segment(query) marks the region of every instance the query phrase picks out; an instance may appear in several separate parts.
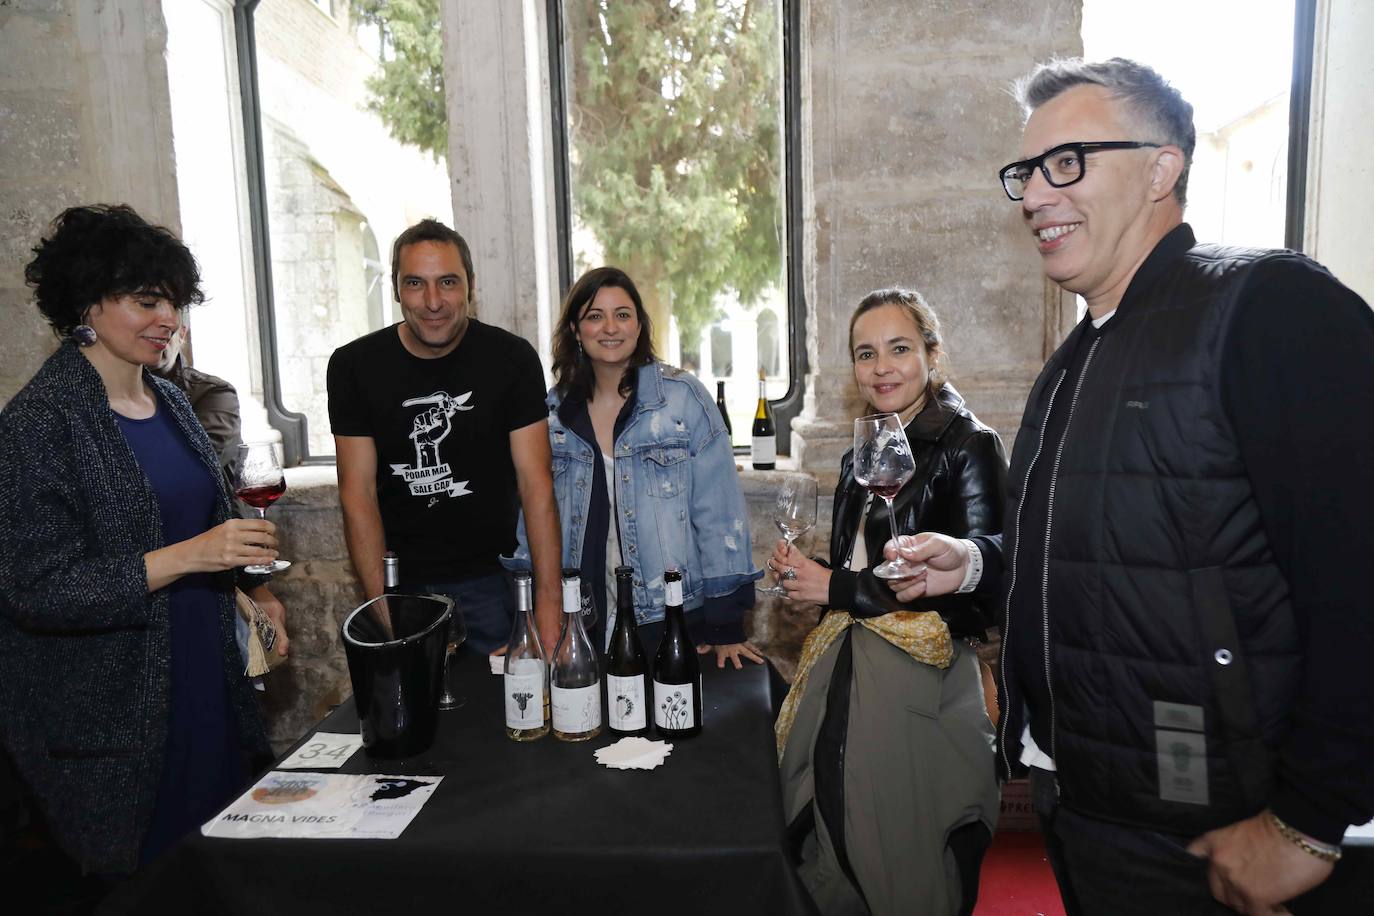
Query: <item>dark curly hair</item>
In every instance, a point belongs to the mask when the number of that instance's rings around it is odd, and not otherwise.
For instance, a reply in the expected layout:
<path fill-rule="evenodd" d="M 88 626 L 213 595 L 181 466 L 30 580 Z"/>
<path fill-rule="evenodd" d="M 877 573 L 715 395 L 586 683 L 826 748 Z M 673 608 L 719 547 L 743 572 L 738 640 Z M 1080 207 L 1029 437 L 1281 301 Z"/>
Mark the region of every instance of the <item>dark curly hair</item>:
<path fill-rule="evenodd" d="M 37 305 L 59 337 L 66 337 L 83 319 L 89 308 L 107 298 L 140 293 L 164 297 L 179 310 L 204 301 L 198 264 L 186 245 L 165 228 L 148 223 L 127 205 L 100 205 L 70 207 L 52 221 L 50 233 L 33 248 L 34 258 L 24 267 L 25 282 L 34 289 Z"/>
<path fill-rule="evenodd" d="M 586 271 L 572 286 L 565 297 L 554 335 L 552 349 L 553 373 L 560 398 L 589 399 L 593 390 L 594 376 L 589 359 L 580 348 L 575 333 L 579 318 L 601 289 L 609 287 L 622 289 L 634 304 L 641 327 L 637 342 L 619 387 L 621 394 L 627 394 L 632 386 L 635 369 L 655 359 L 650 318 L 643 305 L 641 296 L 632 279 L 620 268 L 605 266 Z"/>

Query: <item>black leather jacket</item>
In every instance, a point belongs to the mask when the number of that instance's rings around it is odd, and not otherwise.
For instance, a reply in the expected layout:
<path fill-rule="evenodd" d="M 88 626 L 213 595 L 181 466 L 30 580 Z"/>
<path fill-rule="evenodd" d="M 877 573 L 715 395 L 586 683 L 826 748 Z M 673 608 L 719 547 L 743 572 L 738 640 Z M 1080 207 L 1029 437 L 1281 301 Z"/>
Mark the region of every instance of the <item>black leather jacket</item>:
<path fill-rule="evenodd" d="M 905 429 L 915 457 L 916 472 L 894 499 L 897 534 L 931 531 L 961 537 L 1001 533 L 1006 492 L 1007 459 L 1000 437 L 965 408 L 962 396 L 948 383 Z M 828 605 L 860 617 L 880 616 L 895 610 L 939 610 L 955 638 L 984 637 L 985 628 L 998 622 L 996 596 L 965 595 L 923 599 L 910 606 L 898 602 L 888 585 L 866 570 L 857 573 L 847 569 L 860 516 L 870 493 L 853 479 L 852 449 L 844 454 L 834 501 L 830 554 L 833 566 Z M 892 535 L 886 505 L 875 496 L 866 522 L 865 535 L 870 568 L 882 562 L 882 548 Z"/>

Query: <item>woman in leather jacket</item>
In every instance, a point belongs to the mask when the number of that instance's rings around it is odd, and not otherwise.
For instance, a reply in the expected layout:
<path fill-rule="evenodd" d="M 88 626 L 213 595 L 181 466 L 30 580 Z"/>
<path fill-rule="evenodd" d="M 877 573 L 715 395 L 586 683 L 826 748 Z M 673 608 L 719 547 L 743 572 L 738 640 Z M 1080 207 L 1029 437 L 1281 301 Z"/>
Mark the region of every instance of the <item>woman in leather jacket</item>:
<path fill-rule="evenodd" d="M 883 505 L 854 480 L 851 449 L 843 458 L 834 504 L 829 563 L 804 557 L 781 540 L 768 563 L 792 599 L 820 603 L 827 611 L 808 641 L 777 727 L 785 809 L 804 880 L 823 913 L 971 913 L 976 899 L 978 870 L 996 820 L 998 800 L 989 720 L 978 659 L 969 641 L 980 639 L 996 617 L 991 601 L 961 594 L 903 605 L 870 569 L 881 562 L 890 531 Z M 941 348 L 938 319 L 917 292 L 890 288 L 867 295 L 850 320 L 850 348 L 857 386 L 873 412 L 894 412 L 902 418 L 917 470 L 894 499 L 894 533 L 933 530 L 960 537 L 1001 532 L 1006 472 L 1005 452 L 996 433 L 976 420 L 953 387 L 938 377 Z"/>

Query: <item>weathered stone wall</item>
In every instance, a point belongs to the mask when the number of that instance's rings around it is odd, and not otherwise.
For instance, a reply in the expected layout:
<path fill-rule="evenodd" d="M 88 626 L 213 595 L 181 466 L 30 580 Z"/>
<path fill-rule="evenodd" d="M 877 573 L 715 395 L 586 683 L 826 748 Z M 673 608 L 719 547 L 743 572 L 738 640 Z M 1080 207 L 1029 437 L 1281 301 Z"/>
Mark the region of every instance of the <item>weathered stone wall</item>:
<path fill-rule="evenodd" d="M 345 616 L 363 600 L 362 591 L 349 563 L 337 490 L 336 473 L 334 467 L 314 466 L 287 470 L 288 490 L 269 515 L 278 526 L 281 556 L 292 561 L 292 567 L 274 578 L 271 588 L 288 609 L 287 625 L 291 640 L 289 660 L 266 677 L 263 707 L 272 741 L 279 747 L 290 742 L 351 693 L 339 630 Z"/>
<path fill-rule="evenodd" d="M 1058 294 L 1046 289 L 1037 256 L 994 175 L 1018 151 L 1020 116 L 1007 90 L 1009 82 L 1049 56 L 1081 53 L 1080 0 L 1016 0 L 998 4 L 963 2 L 913 5 L 882 0 L 813 0 L 804 6 L 802 137 L 806 199 L 804 233 L 810 379 L 803 415 L 793 426 L 793 455 L 819 476 L 831 475 L 852 434 L 850 420 L 862 412 L 853 386 L 847 347 L 848 318 L 861 296 L 875 288 L 898 285 L 920 289 L 942 319 L 950 376 L 976 414 L 1011 439 L 1027 391 L 1043 361 L 1047 341 L 1057 340 L 1065 319 Z"/>
<path fill-rule="evenodd" d="M 0 353 L 0 405 L 20 389 L 56 344 L 23 282 L 23 267 L 48 223 L 65 207 L 90 202 L 128 202 L 146 218 L 176 229 L 179 224 L 172 151 L 171 116 L 163 54 L 167 45 L 159 0 L 107 0 L 101 4 L 79 0 L 26 0 L 0 4 L 0 207 Z"/>

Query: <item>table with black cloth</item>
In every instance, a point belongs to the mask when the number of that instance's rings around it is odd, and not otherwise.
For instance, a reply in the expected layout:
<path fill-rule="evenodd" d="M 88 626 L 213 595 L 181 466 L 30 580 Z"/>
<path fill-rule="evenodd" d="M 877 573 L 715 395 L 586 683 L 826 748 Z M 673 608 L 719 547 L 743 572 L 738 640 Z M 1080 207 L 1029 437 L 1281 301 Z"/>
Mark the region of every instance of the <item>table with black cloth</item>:
<path fill-rule="evenodd" d="M 399 838 L 392 840 L 220 839 L 194 834 L 106 901 L 105 912 L 308 913 L 544 912 L 621 914 L 630 912 L 787 914 L 815 912 L 787 859 L 772 723 L 771 692 L 766 666 L 717 669 L 712 656 L 703 656 L 704 728 L 694 739 L 676 740 L 665 765 L 651 771 L 606 769 L 595 762 L 594 751 L 618 740 L 608 732 L 583 743 L 565 743 L 550 736 L 522 744 L 505 737 L 500 677 L 490 673 L 486 656 L 464 652 L 454 658 L 453 686 L 466 705 L 441 714 L 435 745 L 418 757 L 375 759 L 360 749 L 336 772 L 444 776 L 444 781 Z M 308 733 L 357 733 L 358 720 L 350 699 Z"/>

